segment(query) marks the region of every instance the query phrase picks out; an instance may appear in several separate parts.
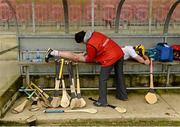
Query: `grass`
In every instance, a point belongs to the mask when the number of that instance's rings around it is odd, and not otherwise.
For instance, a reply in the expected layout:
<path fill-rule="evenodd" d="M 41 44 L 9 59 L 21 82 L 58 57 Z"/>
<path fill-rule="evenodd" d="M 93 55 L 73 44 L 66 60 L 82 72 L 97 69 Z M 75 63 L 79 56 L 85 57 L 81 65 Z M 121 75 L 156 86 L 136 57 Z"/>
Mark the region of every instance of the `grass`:
<path fill-rule="evenodd" d="M 128 120 L 117 119 L 113 120 L 83 120 L 85 121 L 79 120 L 74 120 L 67 122 L 61 122 L 61 124 L 57 124 L 57 125 L 62 126 L 83 126 L 81 125 L 86 126 L 178 126 L 180 125 L 180 121 L 174 121 L 158 120 L 140 120 L 134 119 Z"/>
<path fill-rule="evenodd" d="M 80 120 L 81 119 L 71 120 L 60 121 L 57 123 L 52 123 L 48 125 L 49 126 L 180 126 L 180 121 L 172 121 L 164 119 L 159 119 L 155 118 L 157 119 L 112 119 L 96 120 L 92 119 Z M 25 123 L 7 122 L 0 122 L 0 125 L 9 126 L 22 126 L 29 125 Z M 47 120 L 46 123 L 37 123 L 38 126 L 48 126 L 47 125 Z"/>

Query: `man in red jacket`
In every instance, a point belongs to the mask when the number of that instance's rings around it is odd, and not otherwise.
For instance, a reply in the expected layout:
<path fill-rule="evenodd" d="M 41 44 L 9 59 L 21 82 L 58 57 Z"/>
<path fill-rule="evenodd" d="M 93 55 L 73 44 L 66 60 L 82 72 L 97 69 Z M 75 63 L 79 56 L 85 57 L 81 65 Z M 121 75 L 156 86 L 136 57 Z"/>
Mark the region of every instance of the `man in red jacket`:
<path fill-rule="evenodd" d="M 99 81 L 99 97 L 98 101 L 93 104 L 96 106 L 105 106 L 108 104 L 107 101 L 107 81 L 112 70 L 114 67 L 115 76 L 117 84 L 116 85 L 116 98 L 120 99 L 121 100 L 127 100 L 128 98 L 125 85 L 124 83 L 123 68 L 123 58 L 124 54 L 120 46 L 117 44 L 112 40 L 106 36 L 101 33 L 97 32 L 93 32 L 87 31 L 88 32 L 81 31 L 75 34 L 75 39 L 77 43 L 81 43 L 86 44 L 86 54 L 80 53 L 79 54 L 67 51 L 60 51 L 49 49 L 48 50 L 45 57 L 45 61 L 48 62 L 49 58 L 54 56 L 58 56 L 79 62 L 96 62 L 100 64 L 101 66 Z"/>

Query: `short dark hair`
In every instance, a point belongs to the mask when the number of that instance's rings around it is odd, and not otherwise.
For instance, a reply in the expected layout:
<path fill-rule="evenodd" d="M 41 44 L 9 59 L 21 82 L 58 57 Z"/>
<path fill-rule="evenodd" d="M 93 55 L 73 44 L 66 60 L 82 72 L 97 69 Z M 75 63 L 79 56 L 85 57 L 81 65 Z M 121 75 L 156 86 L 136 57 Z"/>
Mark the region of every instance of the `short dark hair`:
<path fill-rule="evenodd" d="M 75 39 L 77 43 L 79 43 L 83 42 L 84 37 L 86 32 L 83 31 L 79 31 L 81 32 L 75 33 Z"/>

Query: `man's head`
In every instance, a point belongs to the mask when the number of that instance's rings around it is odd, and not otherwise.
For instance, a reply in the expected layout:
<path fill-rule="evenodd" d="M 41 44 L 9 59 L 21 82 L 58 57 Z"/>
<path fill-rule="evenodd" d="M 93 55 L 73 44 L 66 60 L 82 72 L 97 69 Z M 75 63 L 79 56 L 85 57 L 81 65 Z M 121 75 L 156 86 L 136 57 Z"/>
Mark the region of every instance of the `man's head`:
<path fill-rule="evenodd" d="M 135 46 L 134 47 L 134 48 L 137 54 L 141 56 L 144 56 L 145 52 L 145 48 L 144 45 L 140 44 Z"/>
<path fill-rule="evenodd" d="M 81 31 L 77 33 L 75 33 L 75 41 L 78 43 L 84 42 L 84 37 L 86 33 L 87 32 Z"/>

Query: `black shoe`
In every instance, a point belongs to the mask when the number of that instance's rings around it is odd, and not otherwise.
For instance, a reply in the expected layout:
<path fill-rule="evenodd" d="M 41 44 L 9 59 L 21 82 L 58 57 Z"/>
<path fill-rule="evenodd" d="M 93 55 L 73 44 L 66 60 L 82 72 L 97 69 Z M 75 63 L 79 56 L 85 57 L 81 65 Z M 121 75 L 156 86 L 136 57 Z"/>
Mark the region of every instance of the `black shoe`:
<path fill-rule="evenodd" d="M 47 62 L 48 63 L 50 58 L 54 56 L 51 55 L 51 52 L 54 51 L 50 48 L 49 48 L 46 53 L 45 58 L 45 62 Z"/>
<path fill-rule="evenodd" d="M 103 104 L 97 101 L 93 103 L 94 106 L 101 107 L 105 107 L 109 104 Z"/>

